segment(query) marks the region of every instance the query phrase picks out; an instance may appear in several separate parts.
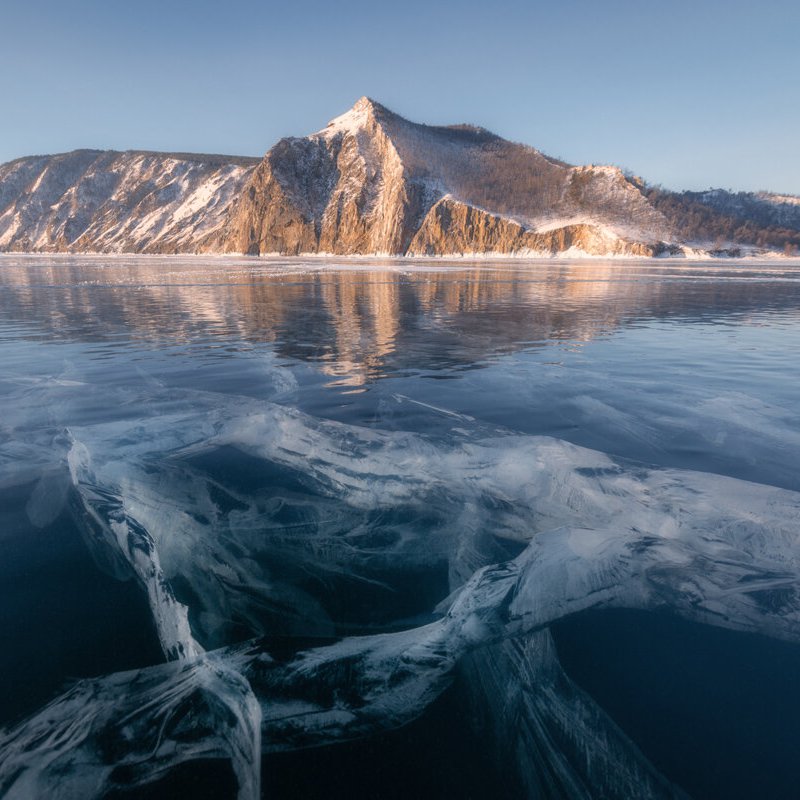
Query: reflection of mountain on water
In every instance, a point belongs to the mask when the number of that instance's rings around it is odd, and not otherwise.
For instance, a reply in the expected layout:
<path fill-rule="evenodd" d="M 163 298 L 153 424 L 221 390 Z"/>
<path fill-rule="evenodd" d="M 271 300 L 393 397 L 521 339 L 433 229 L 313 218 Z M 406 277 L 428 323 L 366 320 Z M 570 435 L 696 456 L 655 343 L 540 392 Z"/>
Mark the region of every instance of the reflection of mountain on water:
<path fill-rule="evenodd" d="M 21 324 L 20 336 L 36 337 L 52 333 L 78 341 L 105 341 L 125 330 L 163 345 L 177 345 L 199 339 L 229 339 L 252 344 L 275 341 L 279 355 L 315 362 L 341 385 L 358 385 L 392 373 L 466 366 L 497 355 L 561 341 L 585 342 L 626 325 L 674 315 L 707 322 L 764 310 L 794 313 L 800 306 L 800 284 L 796 267 L 754 265 L 718 266 L 639 263 L 467 264 L 461 267 L 426 264 L 409 272 L 404 262 L 363 263 L 340 270 L 317 269 L 325 262 L 237 260 L 93 259 L 67 258 L 17 259 L 4 259 L 0 273 L 0 309 L 6 319 Z M 783 280 L 783 291 L 775 292 L 775 282 Z"/>

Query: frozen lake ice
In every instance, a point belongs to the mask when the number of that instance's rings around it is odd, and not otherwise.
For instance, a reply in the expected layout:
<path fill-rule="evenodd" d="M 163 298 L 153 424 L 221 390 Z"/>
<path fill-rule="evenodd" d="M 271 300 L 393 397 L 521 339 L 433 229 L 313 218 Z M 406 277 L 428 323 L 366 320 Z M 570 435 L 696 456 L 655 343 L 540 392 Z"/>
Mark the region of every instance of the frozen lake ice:
<path fill-rule="evenodd" d="M 800 657 L 800 261 L 466 261 L 2 256 L 0 260 L 0 518 L 0 666 L 0 795 L 11 798 L 199 795 L 332 797 L 328 773 L 341 760 L 340 796 L 738 797 L 784 796 L 800 779 L 790 754 L 800 743 L 800 698 L 794 680 Z"/>

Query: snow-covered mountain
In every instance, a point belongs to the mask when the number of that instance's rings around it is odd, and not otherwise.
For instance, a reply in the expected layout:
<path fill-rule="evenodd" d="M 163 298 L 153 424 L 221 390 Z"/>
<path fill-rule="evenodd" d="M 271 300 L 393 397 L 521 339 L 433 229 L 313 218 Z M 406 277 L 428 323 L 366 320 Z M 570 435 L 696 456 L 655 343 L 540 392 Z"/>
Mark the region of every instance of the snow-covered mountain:
<path fill-rule="evenodd" d="M 466 125 L 437 127 L 412 123 L 365 96 L 322 130 L 307 137 L 281 139 L 261 160 L 228 156 L 88 151 L 20 159 L 0 166 L 0 250 L 29 251 L 188 253 L 192 252 L 435 255 L 482 253 L 533 255 L 579 252 L 597 255 L 659 255 L 701 250 L 737 253 L 742 246 L 792 252 L 800 245 L 800 197 L 715 191 L 680 194 L 653 188 L 611 166 L 573 166 L 549 157 L 531 147 L 507 141 L 482 128 Z"/>
<path fill-rule="evenodd" d="M 361 98 L 348 112 L 332 121 L 326 128 L 303 139 L 282 139 L 263 159 L 234 210 L 224 249 L 253 254 L 275 252 L 375 253 L 425 255 L 478 252 L 515 253 L 552 253 L 575 247 L 593 253 L 627 253 L 650 256 L 666 249 L 660 241 L 670 229 L 666 218 L 649 203 L 639 187 L 615 167 L 573 167 L 550 158 L 531 147 L 509 142 L 483 129 L 470 126 L 433 127 L 409 122 L 368 98 Z"/>
<path fill-rule="evenodd" d="M 81 150 L 65 154 L 23 158 L 0 166 L 0 250 L 49 252 L 76 251 L 167 253 L 206 251 L 228 220 L 229 208 L 259 160 L 222 156 Z"/>

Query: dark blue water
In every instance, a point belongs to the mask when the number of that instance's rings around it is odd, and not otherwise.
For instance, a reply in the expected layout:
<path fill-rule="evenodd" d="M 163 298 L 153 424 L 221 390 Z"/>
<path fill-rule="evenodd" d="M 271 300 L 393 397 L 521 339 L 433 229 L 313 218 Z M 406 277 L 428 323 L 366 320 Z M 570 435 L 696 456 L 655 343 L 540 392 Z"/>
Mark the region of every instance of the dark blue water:
<path fill-rule="evenodd" d="M 147 427 L 201 401 L 222 408 L 239 399 L 275 402 L 313 417 L 384 431 L 410 431 L 446 440 L 465 428 L 547 435 L 648 464 L 712 472 L 800 492 L 800 263 L 779 260 L 762 263 L 656 262 L 444 263 L 223 260 L 219 259 L 16 257 L 0 258 L 0 644 L 0 726 L 34 710 L 72 680 L 153 663 L 161 657 L 144 598 L 133 582 L 119 582 L 97 567 L 74 527 L 57 477 L 63 458 L 59 443 L 66 431 L 112 423 Z M 393 629 L 426 622 L 448 591 L 445 558 L 392 566 L 377 558 L 358 575 L 319 576 L 275 553 L 281 580 L 318 602 L 332 622 L 329 636 Z M 593 684 L 579 666 L 601 645 L 571 630 L 571 670 L 667 775 L 703 797 L 733 796 L 710 788 L 717 765 L 705 767 L 701 755 L 683 771 L 663 753 L 676 752 L 681 720 L 665 722 L 661 738 L 636 722 L 641 696 L 627 701 L 611 679 Z M 286 525 L 301 527 L 329 501 L 313 494 L 303 475 L 269 473 L 224 448 L 182 463 L 213 481 L 219 508 L 233 520 L 241 498 L 273 486 L 285 503 Z M 402 534 L 411 526 L 436 528 L 436 519 L 405 518 L 399 508 L 394 519 L 359 517 L 356 524 Z M 287 757 L 276 765 L 270 796 L 291 796 L 293 769 L 324 762 Z M 800 744 L 795 724 L 769 726 L 768 712 L 758 725 L 756 753 L 769 750 L 770 737 Z M 736 713 L 727 700 L 710 709 L 709 737 Z M 265 608 L 262 622 L 281 634 L 298 634 L 278 611 Z M 743 769 L 756 784 L 759 770 L 776 770 L 775 761 L 755 758 Z M 453 764 L 476 744 L 466 732 L 458 747 L 441 756 Z M 308 771 L 305 796 L 319 796 L 319 784 L 327 767 Z M 391 736 L 379 749 L 389 761 L 410 745 Z M 453 716 L 446 703 L 431 711 L 429 732 Z M 192 606 L 194 587 L 176 582 L 177 599 Z M 245 623 L 232 619 L 227 630 L 232 641 L 247 635 Z M 684 649 L 684 632 L 666 628 L 662 639 Z M 752 668 L 768 680 L 764 660 Z M 711 673 L 698 667 L 696 686 Z M 765 693 L 762 706 L 779 700 Z M 710 649 L 724 653 L 728 640 Z"/>
<path fill-rule="evenodd" d="M 587 690 L 640 746 L 658 768 L 695 797 L 746 800 L 754 797 L 793 798 L 800 783 L 800 766 L 796 757 L 800 711 L 800 648 L 780 641 L 693 624 L 673 616 L 621 610 L 589 613 L 558 622 L 553 630 L 563 666 L 571 677 Z"/>

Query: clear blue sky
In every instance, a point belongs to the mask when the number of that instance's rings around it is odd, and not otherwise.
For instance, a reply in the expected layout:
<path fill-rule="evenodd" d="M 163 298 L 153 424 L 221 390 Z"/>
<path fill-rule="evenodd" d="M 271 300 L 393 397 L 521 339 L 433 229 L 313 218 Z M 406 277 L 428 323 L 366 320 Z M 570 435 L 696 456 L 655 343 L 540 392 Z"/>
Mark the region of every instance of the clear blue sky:
<path fill-rule="evenodd" d="M 415 121 L 432 123 L 473 122 L 574 163 L 615 163 L 671 188 L 731 187 L 800 193 L 800 2 L 796 0 L 661 0 L 560 0 L 497 3 L 448 0 L 258 2 L 251 0 L 172 2 L 165 0 L 3 0 L 0 13 L 0 162 L 31 153 L 59 152 L 79 147 L 179 150 L 261 155 L 281 136 L 314 132 L 365 93 Z"/>

